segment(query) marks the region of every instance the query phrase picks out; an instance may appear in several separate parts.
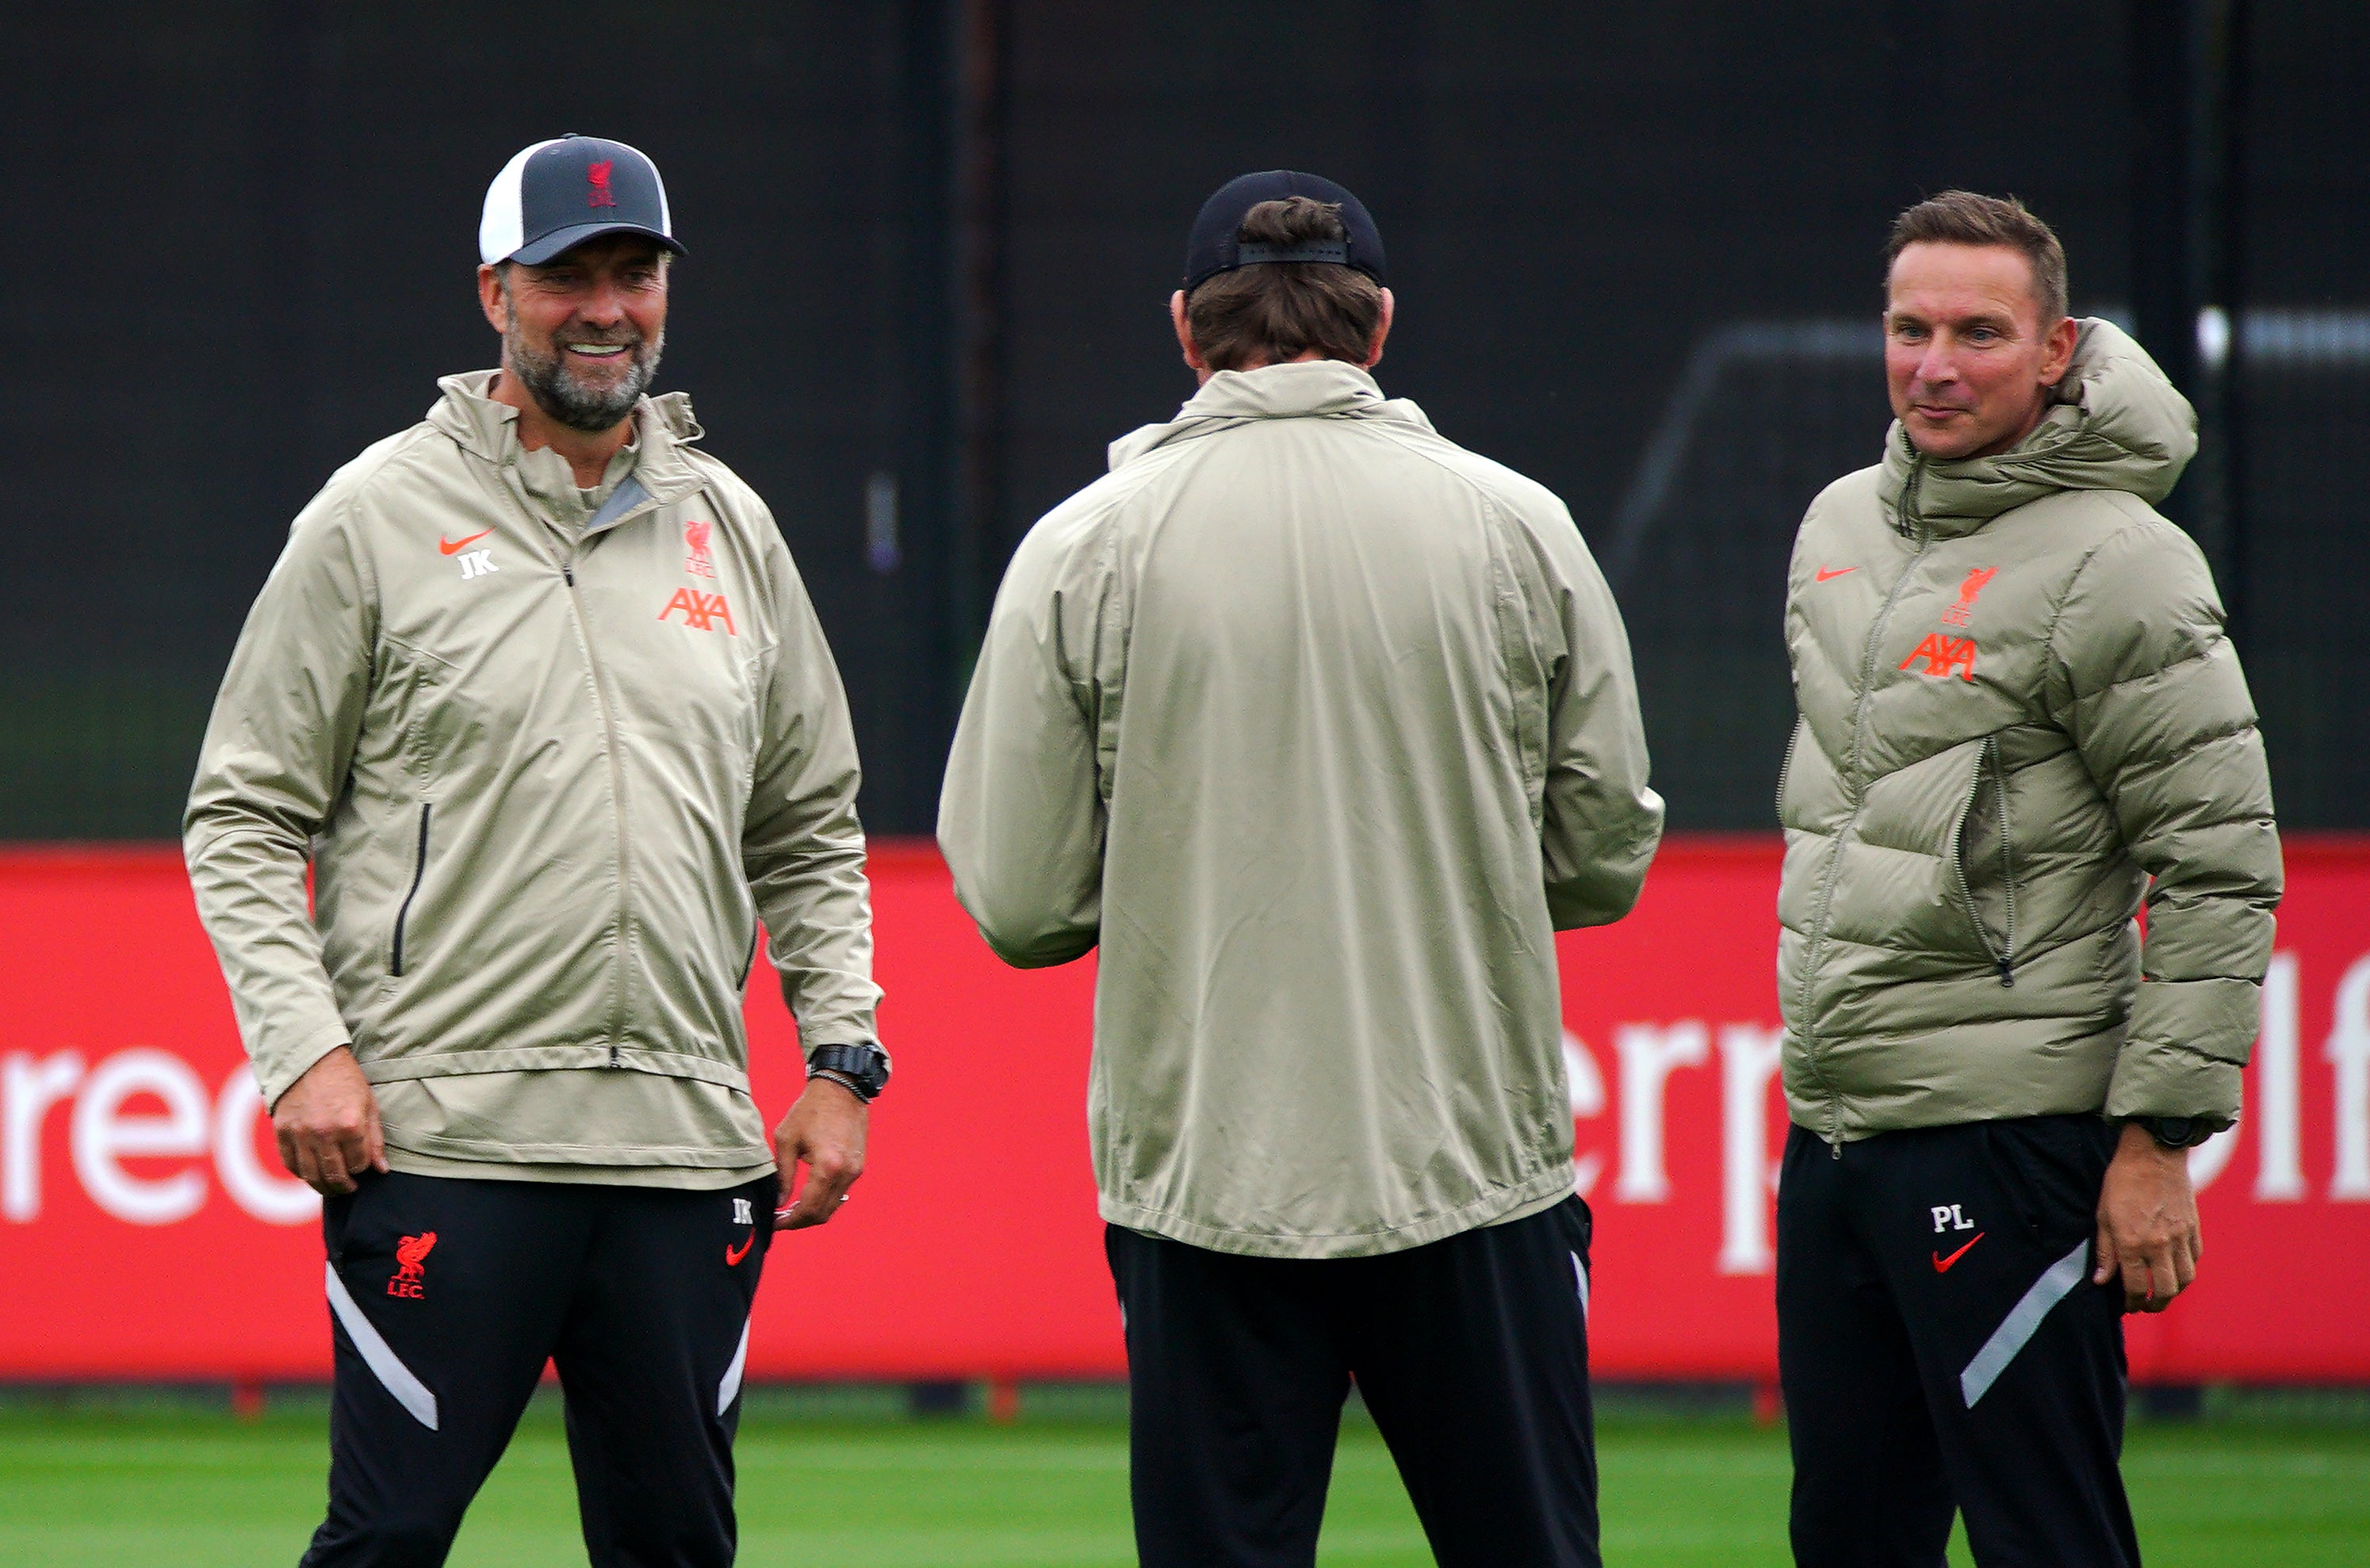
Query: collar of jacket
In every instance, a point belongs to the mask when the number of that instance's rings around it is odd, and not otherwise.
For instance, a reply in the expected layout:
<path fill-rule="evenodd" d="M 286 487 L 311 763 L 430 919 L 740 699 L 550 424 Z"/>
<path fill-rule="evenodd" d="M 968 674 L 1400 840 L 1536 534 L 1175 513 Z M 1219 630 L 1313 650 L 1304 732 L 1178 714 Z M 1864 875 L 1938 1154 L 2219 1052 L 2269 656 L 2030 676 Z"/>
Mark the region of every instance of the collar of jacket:
<path fill-rule="evenodd" d="M 639 400 L 635 413 L 640 454 L 627 482 L 638 483 L 651 501 L 664 506 L 698 487 L 701 478 L 682 450 L 703 436 L 686 395 L 677 392 Z M 499 468 L 512 461 L 507 454 L 517 452 L 507 438 L 518 410 L 488 395 L 498 371 L 491 370 L 444 376 L 438 383 L 443 395 L 428 413 L 428 421 L 465 449 Z"/>
<path fill-rule="evenodd" d="M 1229 429 L 1254 419 L 1315 417 L 1394 419 L 1431 430 L 1430 421 L 1411 401 L 1386 398 L 1370 372 L 1344 361 L 1324 360 L 1282 363 L 1245 372 L 1217 372 L 1169 422 L 1146 426 L 1110 444 L 1110 466 L 1115 470 L 1167 444 Z"/>
<path fill-rule="evenodd" d="M 1887 431 L 1881 493 L 1889 522 L 1907 532 L 1898 509 L 1914 469 L 1920 468 L 1914 511 L 1930 532 L 1946 538 L 1973 532 L 1998 515 L 2047 495 L 2065 490 L 2122 490 L 2154 507 L 2170 491 L 2197 448 L 2196 421 L 2192 406 L 2141 347 L 2120 328 L 2101 318 L 2081 320 L 2075 357 L 2040 425 L 2013 449 L 1992 456 L 1948 462 L 1920 461 L 1898 420 Z"/>

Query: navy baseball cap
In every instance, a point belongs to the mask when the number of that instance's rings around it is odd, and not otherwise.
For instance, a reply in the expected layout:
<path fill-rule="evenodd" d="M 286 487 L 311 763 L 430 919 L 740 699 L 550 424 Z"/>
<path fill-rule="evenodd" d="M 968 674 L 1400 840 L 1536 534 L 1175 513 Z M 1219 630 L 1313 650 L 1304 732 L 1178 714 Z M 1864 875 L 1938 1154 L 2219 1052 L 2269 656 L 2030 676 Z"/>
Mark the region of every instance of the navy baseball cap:
<path fill-rule="evenodd" d="M 528 146 L 510 159 L 487 191 L 479 235 L 481 261 L 489 265 L 510 261 L 540 266 L 577 244 L 612 233 L 635 233 L 650 236 L 678 255 L 685 248 L 674 239 L 662 180 L 651 161 L 637 149 L 618 142 L 572 133 Z"/>
<path fill-rule="evenodd" d="M 1346 189 L 1319 176 L 1289 170 L 1271 170 L 1241 176 L 1222 186 L 1202 207 L 1190 233 L 1184 284 L 1187 294 L 1214 274 L 1260 263 L 1333 263 L 1363 271 L 1379 285 L 1385 283 L 1385 255 L 1379 234 L 1364 205 Z M 1237 236 L 1246 213 L 1256 204 L 1296 196 L 1338 205 L 1347 238 L 1287 247 L 1242 242 Z"/>

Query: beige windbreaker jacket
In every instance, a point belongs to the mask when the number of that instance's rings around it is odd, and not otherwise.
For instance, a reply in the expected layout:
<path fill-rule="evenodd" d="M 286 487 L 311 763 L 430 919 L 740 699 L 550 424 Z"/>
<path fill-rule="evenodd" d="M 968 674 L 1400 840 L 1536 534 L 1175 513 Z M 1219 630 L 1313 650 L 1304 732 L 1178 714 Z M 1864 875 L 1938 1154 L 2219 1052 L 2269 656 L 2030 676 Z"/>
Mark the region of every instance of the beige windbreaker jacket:
<path fill-rule="evenodd" d="M 493 372 L 447 378 L 425 422 L 375 445 L 338 473 L 301 515 L 247 621 L 215 704 L 184 827 L 189 870 L 265 1098 L 275 1099 L 322 1054 L 348 1041 L 385 1102 L 390 1159 L 724 1173 L 768 1165 L 764 1128 L 748 1099 L 742 997 L 760 916 L 805 1047 L 873 1039 L 875 1001 L 856 756 L 837 672 L 797 572 L 766 507 L 722 464 L 692 447 L 700 432 L 680 394 L 641 402 L 634 467 L 597 513 L 560 518 L 528 494 L 512 411 L 485 397 Z"/>
<path fill-rule="evenodd" d="M 2008 453 L 1945 464 L 1918 457 L 1895 424 L 1881 465 L 1840 479 L 1812 503 L 1792 561 L 1786 628 L 1801 717 L 1778 787 L 1788 843 L 1779 908 L 1785 1083 L 1793 1121 L 1836 1144 L 1890 1129 L 2046 1114 L 2237 1117 L 2240 1070 L 2255 1038 L 2283 874 L 2261 738 L 2205 562 L 2191 539 L 2152 511 L 2195 449 L 2192 410 L 2137 345 L 2110 323 L 2087 321 L 2057 406 Z M 2146 945 L 2133 921 L 2146 896 Z"/>
<path fill-rule="evenodd" d="M 1626 639 L 1616 606 L 1561 503 L 1541 486 L 1441 439 L 1411 403 L 1386 400 L 1363 370 L 1327 361 L 1214 375 L 1176 418 L 1114 443 L 1111 473 L 1039 521 L 1003 581 L 955 740 L 938 823 L 960 897 L 997 954 L 1021 967 L 1065 963 L 1101 944 L 1087 1118 L 1105 1219 L 1220 1252 L 1312 1259 L 1388 1253 L 1546 1208 L 1571 1192 L 1571 1121 L 1562 1068 L 1554 930 L 1618 920 L 1632 905 L 1661 834 Z"/>

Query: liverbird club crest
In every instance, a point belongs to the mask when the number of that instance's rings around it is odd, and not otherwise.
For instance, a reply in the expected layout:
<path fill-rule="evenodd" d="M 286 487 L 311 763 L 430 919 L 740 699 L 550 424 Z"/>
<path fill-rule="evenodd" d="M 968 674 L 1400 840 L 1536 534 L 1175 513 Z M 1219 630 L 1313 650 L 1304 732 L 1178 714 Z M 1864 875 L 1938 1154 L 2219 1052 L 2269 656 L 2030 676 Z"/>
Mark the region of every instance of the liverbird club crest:
<path fill-rule="evenodd" d="M 713 578 L 716 575 L 710 547 L 712 524 L 706 521 L 687 521 L 683 529 L 687 554 L 685 564 L 685 573 Z"/>
<path fill-rule="evenodd" d="M 423 1299 L 423 1267 L 425 1260 L 437 1242 L 437 1234 L 431 1230 L 418 1235 L 402 1237 L 397 1245 L 396 1253 L 398 1268 L 387 1284 L 387 1295 L 414 1299 Z"/>
<path fill-rule="evenodd" d="M 1990 580 L 1997 575 L 1997 567 L 1974 569 L 1969 572 L 1962 583 L 1957 601 L 1941 617 L 1943 624 L 1964 628 L 1971 624 L 1971 617 L 1978 597 Z"/>
<path fill-rule="evenodd" d="M 593 208 L 616 206 L 611 182 L 614 159 L 590 163 L 585 170 L 591 189 L 588 206 Z"/>

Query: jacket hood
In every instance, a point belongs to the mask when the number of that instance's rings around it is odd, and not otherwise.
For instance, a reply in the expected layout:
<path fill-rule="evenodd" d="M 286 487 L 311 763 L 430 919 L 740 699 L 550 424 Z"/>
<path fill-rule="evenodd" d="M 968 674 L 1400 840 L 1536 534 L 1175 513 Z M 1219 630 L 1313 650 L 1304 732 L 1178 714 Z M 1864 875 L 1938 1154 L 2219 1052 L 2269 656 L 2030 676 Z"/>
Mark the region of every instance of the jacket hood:
<path fill-rule="evenodd" d="M 675 392 L 638 400 L 635 416 L 641 453 L 633 473 L 654 499 L 665 501 L 696 486 L 698 479 L 681 449 L 704 436 L 686 394 Z M 444 376 L 437 383 L 443 395 L 428 412 L 426 420 L 472 453 L 500 466 L 505 460 L 518 410 L 489 395 L 498 369 Z"/>
<path fill-rule="evenodd" d="M 1113 471 L 1168 443 L 1231 428 L 1252 419 L 1308 417 L 1394 418 L 1431 430 L 1430 422 L 1412 401 L 1386 398 L 1370 372 L 1344 361 L 1324 360 L 1282 363 L 1245 372 L 1218 371 L 1169 422 L 1145 426 L 1110 444 L 1110 464 Z"/>
<path fill-rule="evenodd" d="M 1916 509 L 1927 525 L 1945 534 L 1968 532 L 2010 509 L 2062 490 L 2122 490 L 2154 507 L 2169 493 L 2197 448 L 2194 409 L 2134 339 L 2109 321 L 2090 317 L 2080 322 L 2077 351 L 2051 407 L 2032 432 L 2008 452 L 1987 457 L 1924 464 Z M 1896 527 L 1903 526 L 1896 509 L 1918 456 L 1897 419 L 1887 432 L 1882 504 Z"/>

